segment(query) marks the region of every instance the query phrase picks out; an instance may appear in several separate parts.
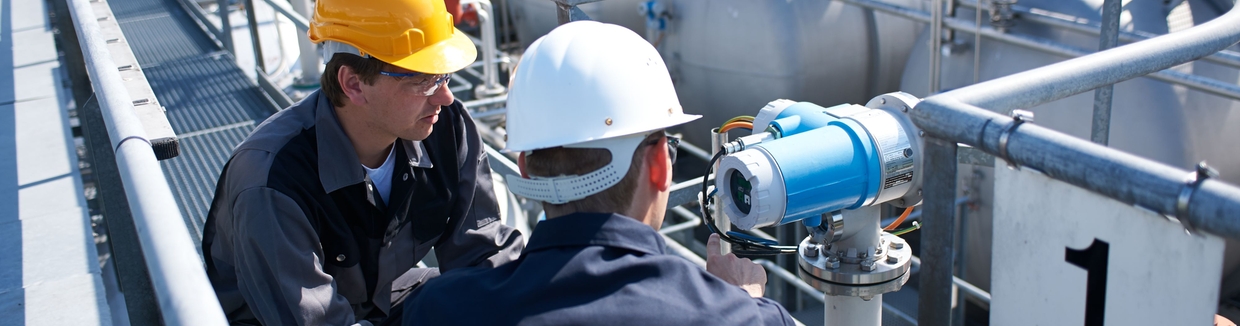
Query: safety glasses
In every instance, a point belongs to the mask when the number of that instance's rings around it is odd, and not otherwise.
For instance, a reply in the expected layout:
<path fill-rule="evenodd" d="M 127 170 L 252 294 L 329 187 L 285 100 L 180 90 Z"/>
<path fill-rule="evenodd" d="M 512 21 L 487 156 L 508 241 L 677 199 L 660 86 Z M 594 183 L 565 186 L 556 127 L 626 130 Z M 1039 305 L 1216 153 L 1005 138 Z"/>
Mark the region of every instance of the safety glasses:
<path fill-rule="evenodd" d="M 450 81 L 451 75 L 447 74 L 432 75 L 415 72 L 409 73 L 400 73 L 384 71 L 378 72 L 382 75 L 394 78 L 403 83 L 405 78 L 415 78 L 417 79 L 406 83 L 414 93 L 423 96 L 430 96 L 439 90 L 439 88 L 445 85 Z"/>
<path fill-rule="evenodd" d="M 667 146 L 668 150 L 668 156 L 672 164 L 676 163 L 677 153 L 678 147 L 680 143 L 680 138 L 676 136 L 669 134 L 664 131 L 663 135 L 666 139 Z M 657 144 L 660 139 L 656 138 L 645 142 L 645 145 L 649 145 L 652 146 Z"/>

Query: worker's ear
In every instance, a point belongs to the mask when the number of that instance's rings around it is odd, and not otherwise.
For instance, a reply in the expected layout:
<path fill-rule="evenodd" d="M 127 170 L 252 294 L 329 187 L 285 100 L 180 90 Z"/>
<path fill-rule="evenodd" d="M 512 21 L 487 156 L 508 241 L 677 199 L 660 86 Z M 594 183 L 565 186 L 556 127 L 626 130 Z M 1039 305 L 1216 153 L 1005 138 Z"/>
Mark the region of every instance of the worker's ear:
<path fill-rule="evenodd" d="M 337 82 L 350 104 L 357 105 L 363 105 L 367 103 L 366 99 L 363 95 L 361 90 L 362 84 L 361 77 L 350 66 L 342 65 L 338 68 L 337 77 Z"/>
<path fill-rule="evenodd" d="M 519 171 L 521 175 L 521 177 L 526 178 L 528 179 L 529 177 L 525 167 L 526 165 L 526 152 L 522 151 L 519 155 L 517 160 Z"/>
<path fill-rule="evenodd" d="M 650 146 L 644 146 L 646 149 L 644 163 L 648 168 L 649 181 L 658 191 L 665 191 L 671 187 L 671 180 L 672 168 L 666 147 L 666 142 L 660 142 L 661 144 Z"/>

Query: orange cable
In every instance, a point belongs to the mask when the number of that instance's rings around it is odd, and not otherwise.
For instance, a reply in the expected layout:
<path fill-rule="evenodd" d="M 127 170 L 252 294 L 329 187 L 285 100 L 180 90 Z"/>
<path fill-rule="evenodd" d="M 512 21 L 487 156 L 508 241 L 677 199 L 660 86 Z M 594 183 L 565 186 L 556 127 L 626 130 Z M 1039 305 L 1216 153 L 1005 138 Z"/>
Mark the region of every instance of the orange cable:
<path fill-rule="evenodd" d="M 904 212 L 892 223 L 883 229 L 885 231 L 890 231 L 895 230 L 898 226 L 902 224 L 908 216 L 914 209 L 914 205 L 906 208 Z"/>
<path fill-rule="evenodd" d="M 732 129 L 739 128 L 743 128 L 753 130 L 753 123 L 744 121 L 735 121 L 726 124 L 720 128 L 719 133 L 723 133 L 727 132 Z"/>

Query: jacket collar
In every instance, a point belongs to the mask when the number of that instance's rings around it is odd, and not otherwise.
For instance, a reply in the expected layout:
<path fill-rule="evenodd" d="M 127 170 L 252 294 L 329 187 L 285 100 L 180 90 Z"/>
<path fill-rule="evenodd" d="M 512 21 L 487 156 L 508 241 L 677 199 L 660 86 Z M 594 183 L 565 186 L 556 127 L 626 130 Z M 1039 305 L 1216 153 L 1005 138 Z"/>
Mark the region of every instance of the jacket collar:
<path fill-rule="evenodd" d="M 330 100 L 319 90 L 306 99 L 315 101 L 315 121 L 319 175 L 320 181 L 325 191 L 329 193 L 347 186 L 363 182 L 366 176 L 352 144 L 348 137 L 343 131 Z M 429 168 L 433 167 L 423 144 L 419 141 L 397 139 L 397 142 L 407 155 L 409 167 Z"/>
<path fill-rule="evenodd" d="M 662 236 L 649 226 L 629 217 L 618 214 L 596 213 L 575 213 L 540 222 L 537 226 L 525 248 L 526 253 L 557 247 L 573 247 L 595 245 L 621 248 L 651 254 L 665 254 L 664 249 L 666 245 Z"/>

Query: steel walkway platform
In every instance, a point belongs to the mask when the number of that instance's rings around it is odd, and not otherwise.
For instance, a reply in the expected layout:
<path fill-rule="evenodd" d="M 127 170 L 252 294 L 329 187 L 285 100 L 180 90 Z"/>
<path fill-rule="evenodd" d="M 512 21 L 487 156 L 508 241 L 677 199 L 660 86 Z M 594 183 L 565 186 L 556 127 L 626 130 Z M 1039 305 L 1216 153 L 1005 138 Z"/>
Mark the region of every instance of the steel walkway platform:
<path fill-rule="evenodd" d="M 200 242 L 202 230 L 218 176 L 234 146 L 242 141 L 256 125 L 279 109 L 243 72 L 230 53 L 223 49 L 195 21 L 178 0 L 128 0 L 109 2 L 116 18 L 159 102 L 165 107 L 167 116 L 180 141 L 180 156 L 160 162 L 196 243 Z"/>
<path fill-rule="evenodd" d="M 0 325 L 71 325 L 112 324 L 97 251 L 83 190 L 78 155 L 72 134 L 71 97 L 66 82 L 66 74 L 58 56 L 49 6 L 42 0 L 0 0 Z"/>

